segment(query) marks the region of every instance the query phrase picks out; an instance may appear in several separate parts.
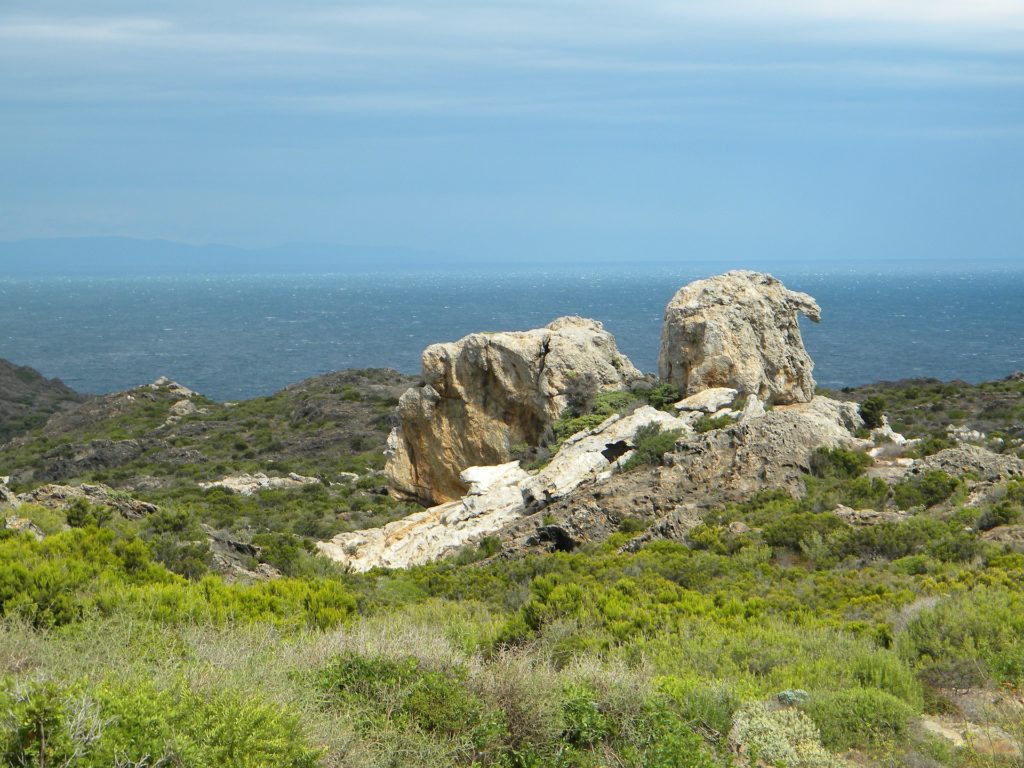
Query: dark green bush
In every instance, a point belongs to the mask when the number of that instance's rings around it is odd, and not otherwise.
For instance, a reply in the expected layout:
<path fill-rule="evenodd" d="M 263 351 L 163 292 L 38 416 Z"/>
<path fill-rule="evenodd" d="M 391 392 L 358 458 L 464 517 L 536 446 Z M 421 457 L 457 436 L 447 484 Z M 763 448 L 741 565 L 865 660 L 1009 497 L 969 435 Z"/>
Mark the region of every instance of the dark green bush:
<path fill-rule="evenodd" d="M 870 396 L 860 406 L 860 414 L 866 426 L 870 429 L 874 429 L 883 425 L 886 403 L 885 399 L 879 396 Z"/>
<path fill-rule="evenodd" d="M 398 726 L 407 726 L 438 736 L 451 737 L 461 732 L 473 731 L 486 724 L 484 704 L 466 685 L 467 671 L 459 665 L 440 669 L 430 669 L 413 657 L 394 659 L 346 653 L 336 657 L 314 677 L 314 683 L 329 706 L 356 707 L 363 711 L 365 728 L 377 728 L 389 721 Z"/>
<path fill-rule="evenodd" d="M 902 509 L 909 509 L 913 507 L 922 506 L 926 508 L 936 505 L 950 498 L 959 486 L 959 481 L 940 470 L 930 470 L 922 474 L 896 484 L 893 489 L 894 501 Z"/>
<path fill-rule="evenodd" d="M 863 474 L 865 470 L 871 463 L 871 458 L 865 454 L 851 451 L 840 448 L 819 448 L 810 456 L 810 472 L 817 478 L 855 478 Z"/>
<path fill-rule="evenodd" d="M 75 498 L 65 511 L 66 520 L 69 526 L 76 528 L 83 528 L 89 526 L 102 526 L 110 522 L 113 513 L 109 507 L 91 504 L 85 498 Z"/>
<path fill-rule="evenodd" d="M 814 532 L 824 537 L 833 531 L 844 527 L 843 523 L 835 515 L 827 513 L 798 512 L 782 516 L 765 526 L 763 530 L 763 536 L 766 543 L 778 547 L 786 547 L 794 550 L 798 549 L 801 542 Z"/>
<path fill-rule="evenodd" d="M 681 399 L 681 394 L 675 386 L 669 383 L 661 383 L 644 392 L 638 394 L 653 407 L 662 410 L 666 409 Z"/>
<path fill-rule="evenodd" d="M 661 463 L 662 456 L 673 449 L 675 444 L 681 433 L 680 430 L 672 430 L 663 432 L 659 424 L 651 424 L 640 427 L 637 431 L 634 440 L 634 453 L 622 468 L 627 470 L 642 465 L 656 465 Z"/>
<path fill-rule="evenodd" d="M 710 431 L 723 428 L 736 422 L 736 418 L 726 415 L 715 417 L 704 415 L 695 420 L 692 425 L 694 429 L 699 435 Z"/>
<path fill-rule="evenodd" d="M 1006 499 L 988 508 L 978 517 L 976 527 L 983 532 L 999 526 L 1008 525 L 1017 522 L 1021 516 L 1021 508 L 1016 504 Z"/>
<path fill-rule="evenodd" d="M 813 695 L 802 707 L 819 728 L 823 744 L 833 750 L 840 751 L 855 747 L 861 748 L 882 745 L 889 747 L 894 743 L 899 744 L 907 739 L 910 721 L 915 715 L 914 710 L 902 700 L 878 688 L 852 688 L 828 692 L 821 692 Z"/>
<path fill-rule="evenodd" d="M 565 689 L 562 705 L 562 714 L 564 725 L 563 738 L 570 744 L 576 747 L 591 747 L 609 736 L 611 725 L 607 716 L 601 711 L 593 690 L 588 685 L 574 684 Z"/>

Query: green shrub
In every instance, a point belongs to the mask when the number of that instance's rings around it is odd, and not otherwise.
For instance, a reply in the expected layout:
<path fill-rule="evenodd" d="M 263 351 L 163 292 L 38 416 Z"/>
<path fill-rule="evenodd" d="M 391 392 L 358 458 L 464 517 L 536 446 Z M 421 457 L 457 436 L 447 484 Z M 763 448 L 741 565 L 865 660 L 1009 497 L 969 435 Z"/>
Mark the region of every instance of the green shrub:
<path fill-rule="evenodd" d="M 879 396 L 870 396 L 860 406 L 860 414 L 866 426 L 870 429 L 881 427 L 884 421 L 884 412 L 886 407 L 886 403 L 885 399 Z"/>
<path fill-rule="evenodd" d="M 660 464 L 664 454 L 672 450 L 681 433 L 681 430 L 672 430 L 663 432 L 660 425 L 653 423 L 640 427 L 637 431 L 634 438 L 634 453 L 622 467 L 626 470 L 643 465 L 655 465 Z"/>
<path fill-rule="evenodd" d="M 887 522 L 871 526 L 848 528 L 832 541 L 834 552 L 839 556 L 881 557 L 893 560 L 917 553 L 948 535 L 949 531 L 948 527 L 939 521 L 918 515 L 900 523 Z"/>
<path fill-rule="evenodd" d="M 810 470 L 813 475 L 819 478 L 854 478 L 860 476 L 871 463 L 871 458 L 865 454 L 851 451 L 840 448 L 819 448 L 810 457 Z"/>
<path fill-rule="evenodd" d="M 977 518 L 976 528 L 981 531 L 986 531 L 998 526 L 1007 525 L 1017 522 L 1021 516 L 1021 508 L 1009 500 L 1004 500 L 988 508 Z"/>
<path fill-rule="evenodd" d="M 818 513 L 798 512 L 781 516 L 764 527 L 763 536 L 766 543 L 778 547 L 785 547 L 795 550 L 799 548 L 801 542 L 813 532 L 825 537 L 831 532 L 844 527 L 844 523 L 831 513 Z"/>
<path fill-rule="evenodd" d="M 309 570 L 308 561 L 313 546 L 307 541 L 292 534 L 276 532 L 257 534 L 252 537 L 252 543 L 260 548 L 259 560 L 272 566 L 286 576 L 298 576 Z"/>
<path fill-rule="evenodd" d="M 907 703 L 887 692 L 874 688 L 853 688 L 814 694 L 802 707 L 819 728 L 823 745 L 834 750 L 844 750 L 855 747 L 889 746 L 906 740 L 911 719 L 915 716 L 915 712 Z"/>
<path fill-rule="evenodd" d="M 917 667 L 925 680 L 936 687 L 971 687 L 983 685 L 990 681 L 1003 682 L 1016 686 L 1024 685 L 1024 595 L 990 588 L 982 588 L 939 602 L 936 606 L 917 615 L 897 638 L 897 647 L 901 655 Z"/>
<path fill-rule="evenodd" d="M 707 415 L 703 415 L 695 420 L 692 425 L 694 429 L 699 435 L 710 431 L 723 428 L 732 424 L 736 423 L 736 419 L 728 415 L 724 415 L 717 417 Z"/>
<path fill-rule="evenodd" d="M 645 715 L 637 730 L 640 744 L 632 749 L 626 749 L 627 754 L 636 751 L 638 758 L 637 763 L 645 768 L 718 768 L 720 763 L 710 751 L 702 738 L 689 727 L 690 720 L 676 711 L 666 702 L 656 700 L 648 705 Z"/>
<path fill-rule="evenodd" d="M 264 702 L 261 698 L 220 690 L 197 692 L 183 684 L 176 690 L 159 690 L 143 679 L 96 686 L 74 685 L 65 687 L 49 682 L 15 685 L 8 683 L 0 691 L 0 751 L 7 766 L 45 766 L 72 765 L 82 768 L 107 768 L 118 765 L 171 765 L 193 768 L 216 765 L 228 768 L 314 768 L 323 752 L 309 746 L 296 716 L 282 707 Z"/>
<path fill-rule="evenodd" d="M 607 716 L 601 711 L 592 687 L 582 684 L 572 684 L 566 688 L 563 694 L 562 713 L 564 726 L 563 737 L 568 743 L 576 747 L 592 747 L 609 736 L 611 725 Z"/>
<path fill-rule="evenodd" d="M 707 681 L 698 682 L 674 677 L 661 677 L 655 679 L 654 684 L 657 690 L 671 701 L 673 706 L 684 720 L 704 725 L 723 735 L 727 734 L 731 726 L 733 715 L 740 706 L 740 701 L 733 689 L 726 685 Z"/>
<path fill-rule="evenodd" d="M 904 509 L 921 506 L 928 508 L 949 499 L 959 486 L 959 480 L 940 470 L 930 470 L 922 474 L 896 484 L 893 489 L 894 499 L 899 508 Z"/>
<path fill-rule="evenodd" d="M 639 517 L 628 516 L 621 519 L 618 525 L 618 531 L 622 533 L 631 534 L 639 533 L 645 530 L 649 527 L 649 522 Z"/>
<path fill-rule="evenodd" d="M 902 659 L 891 651 L 881 650 L 860 651 L 847 660 L 851 676 L 859 685 L 866 689 L 878 689 L 900 699 L 914 710 L 919 712 L 923 704 L 923 693 L 921 685 L 910 666 Z"/>

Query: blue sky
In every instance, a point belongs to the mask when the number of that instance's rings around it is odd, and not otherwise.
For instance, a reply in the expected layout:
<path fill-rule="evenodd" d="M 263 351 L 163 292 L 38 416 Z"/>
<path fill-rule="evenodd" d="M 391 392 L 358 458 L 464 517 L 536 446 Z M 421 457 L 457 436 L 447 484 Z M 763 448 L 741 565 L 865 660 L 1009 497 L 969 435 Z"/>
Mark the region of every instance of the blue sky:
<path fill-rule="evenodd" d="M 720 258 L 741 263 L 749 254 L 848 267 L 862 260 L 975 263 L 980 260 L 1024 261 L 1024 0 L 718 0 L 702 3 L 661 0 L 506 2 L 500 0 L 355 3 L 179 0 L 146 2 L 6 0 L 0 14 L 0 238 L 113 235 L 254 246 L 310 242 L 421 249 L 489 260 L 675 260 Z"/>

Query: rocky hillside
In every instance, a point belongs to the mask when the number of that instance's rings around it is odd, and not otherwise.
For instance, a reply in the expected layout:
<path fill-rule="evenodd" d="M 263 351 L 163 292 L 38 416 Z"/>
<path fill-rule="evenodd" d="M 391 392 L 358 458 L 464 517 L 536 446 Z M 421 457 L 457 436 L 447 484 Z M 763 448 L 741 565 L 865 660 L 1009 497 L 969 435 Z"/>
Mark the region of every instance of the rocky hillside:
<path fill-rule="evenodd" d="M 337 372 L 309 379 L 272 395 L 235 403 L 218 403 L 165 378 L 129 391 L 93 398 L 56 413 L 43 426 L 0 447 L 0 465 L 17 486 L 43 482 L 94 481 L 131 489 L 171 487 L 179 480 L 208 481 L 243 472 L 300 473 L 334 480 L 337 474 L 381 466 L 385 438 L 392 425 L 392 415 L 400 394 L 415 381 L 393 371 L 380 369 Z"/>
<path fill-rule="evenodd" d="M 0 358 L 0 443 L 43 424 L 51 415 L 70 408 L 87 399 L 66 386 L 58 379 L 47 379 L 37 371 L 27 366 L 19 366 Z"/>
<path fill-rule="evenodd" d="M 248 766 L 650 767 L 1019 768 L 1024 754 L 1024 467 L 1021 429 L 1024 383 L 1019 375 L 980 385 L 926 381 L 886 383 L 834 392 L 816 390 L 796 314 L 818 315 L 817 304 L 766 276 L 741 271 L 682 288 L 667 310 L 662 354 L 671 381 L 636 374 L 598 323 L 573 317 L 527 332 L 480 334 L 428 348 L 419 380 L 386 371 L 348 371 L 310 379 L 271 397 L 217 404 L 169 380 L 78 404 L 0 447 L 0 508 L 0 710 L 0 744 L 13 764 L 178 764 Z M 45 722 L 43 738 L 23 723 Z"/>

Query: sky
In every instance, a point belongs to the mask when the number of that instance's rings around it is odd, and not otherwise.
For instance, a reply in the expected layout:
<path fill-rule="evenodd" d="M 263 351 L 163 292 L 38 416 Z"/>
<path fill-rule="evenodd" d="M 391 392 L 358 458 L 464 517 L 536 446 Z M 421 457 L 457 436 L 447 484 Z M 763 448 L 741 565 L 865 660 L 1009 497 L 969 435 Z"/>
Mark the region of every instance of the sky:
<path fill-rule="evenodd" d="M 584 263 L 760 257 L 849 267 L 862 261 L 975 264 L 983 260 L 1024 262 L 1024 0 L 621 0 L 326 2 L 155 0 L 6 0 L 0 7 L 0 241 L 42 237 L 117 236 L 262 247 L 293 243 L 331 243 L 451 254 L 492 263 L 554 260 Z"/>

